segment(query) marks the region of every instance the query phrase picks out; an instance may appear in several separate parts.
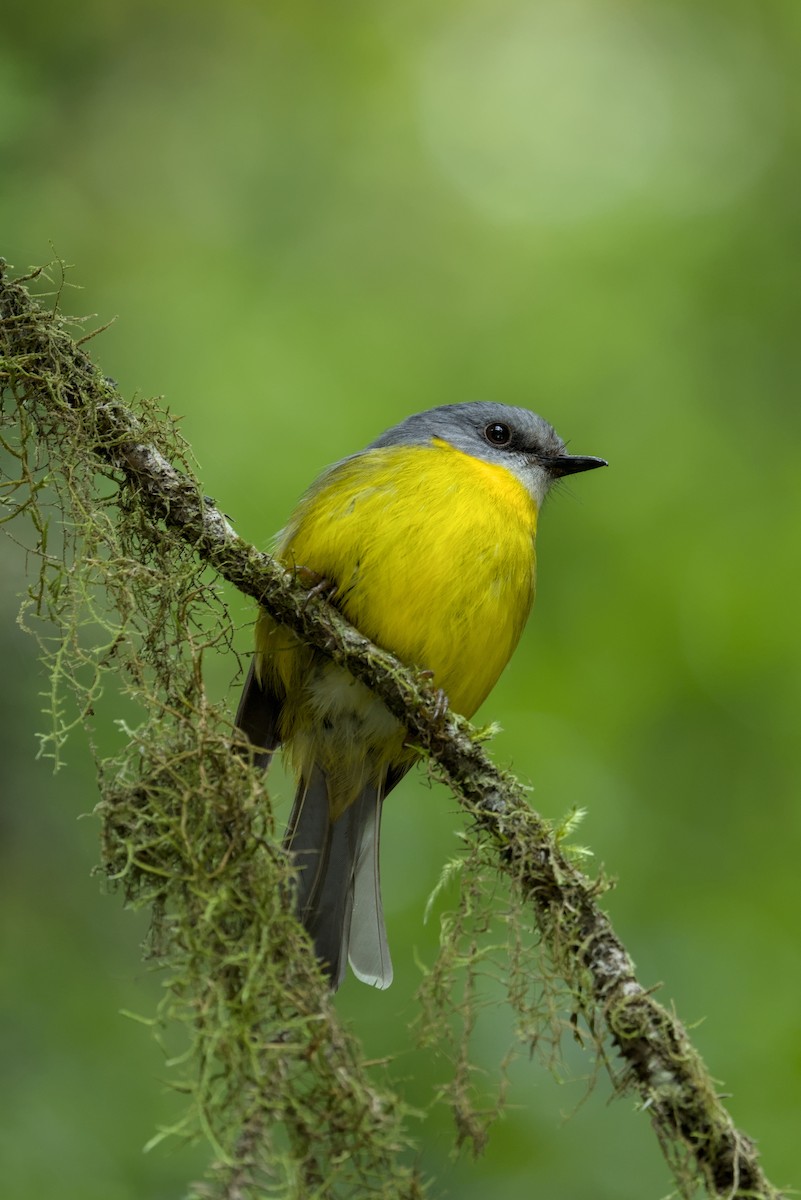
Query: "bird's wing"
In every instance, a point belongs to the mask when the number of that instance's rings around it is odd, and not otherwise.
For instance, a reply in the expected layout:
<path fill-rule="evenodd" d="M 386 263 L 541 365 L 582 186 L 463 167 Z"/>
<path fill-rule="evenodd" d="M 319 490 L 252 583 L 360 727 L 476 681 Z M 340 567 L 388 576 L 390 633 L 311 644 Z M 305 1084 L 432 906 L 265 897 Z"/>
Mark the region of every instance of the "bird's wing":
<path fill-rule="evenodd" d="M 283 698 L 277 691 L 263 685 L 257 677 L 253 658 L 248 672 L 236 716 L 235 725 L 244 734 L 255 749 L 254 760 L 259 767 L 267 767 L 273 752 L 280 743 L 279 723 Z"/>

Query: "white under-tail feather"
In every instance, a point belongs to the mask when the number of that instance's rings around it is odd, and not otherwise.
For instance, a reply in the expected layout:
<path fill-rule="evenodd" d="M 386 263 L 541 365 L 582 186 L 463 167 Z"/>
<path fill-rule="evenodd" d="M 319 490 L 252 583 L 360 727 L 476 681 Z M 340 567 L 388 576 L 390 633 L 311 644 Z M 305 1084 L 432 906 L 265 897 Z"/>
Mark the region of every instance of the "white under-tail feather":
<path fill-rule="evenodd" d="M 380 989 L 388 988 L 393 978 L 393 971 L 386 934 L 380 886 L 379 848 L 382 799 L 380 793 L 370 787 L 360 798 L 362 805 L 360 838 L 354 869 L 352 890 L 353 902 L 349 933 L 348 958 L 355 975 L 363 982 Z"/>

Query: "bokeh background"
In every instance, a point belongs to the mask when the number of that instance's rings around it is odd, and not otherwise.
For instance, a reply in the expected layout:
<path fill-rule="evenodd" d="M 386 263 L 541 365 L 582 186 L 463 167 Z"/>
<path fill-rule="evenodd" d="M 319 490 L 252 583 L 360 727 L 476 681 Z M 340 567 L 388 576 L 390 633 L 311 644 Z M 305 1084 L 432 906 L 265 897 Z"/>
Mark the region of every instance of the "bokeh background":
<path fill-rule="evenodd" d="M 195 452 L 204 484 L 246 536 L 264 547 L 315 472 L 417 408 L 484 397 L 532 406 L 553 421 L 575 451 L 607 456 L 611 469 L 575 480 L 550 502 L 541 526 L 539 601 L 518 653 L 481 715 L 504 726 L 491 751 L 534 785 L 533 803 L 554 818 L 578 803 L 590 810 L 580 836 L 619 883 L 607 904 L 647 983 L 688 1022 L 740 1125 L 758 1140 L 773 1182 L 801 1186 L 801 903 L 798 709 L 801 696 L 799 257 L 801 250 L 801 8 L 796 1 L 446 0 L 441 3 L 76 0 L 75 4 L 6 5 L 0 51 L 0 252 L 21 270 L 58 254 L 73 265 L 63 303 L 70 312 L 119 319 L 91 350 L 126 395 L 163 393 Z M 141 1147 L 178 1110 L 159 1047 L 122 1009 L 152 1015 L 161 984 L 139 960 L 145 921 L 105 895 L 91 872 L 98 851 L 93 767 L 79 735 L 58 775 L 35 755 L 45 684 L 32 643 L 14 625 L 25 555 L 10 542 L 2 548 L 0 854 L 0 1155 L 5 1193 L 20 1200 L 126 1200 L 177 1197 L 206 1160 L 198 1149 Z M 671 1185 L 646 1119 L 601 1082 L 583 1104 L 586 1063 L 571 1050 L 558 1083 L 535 1062 L 514 1068 L 509 1107 L 481 1160 L 450 1157 L 450 1116 L 441 1110 L 420 1123 L 421 1160 L 438 1196 L 614 1200 L 665 1196 Z M 410 777 L 386 810 L 383 882 L 397 983 L 382 995 L 347 982 L 340 1001 L 374 1056 L 398 1055 L 392 1072 L 410 1103 L 426 1104 L 444 1065 L 409 1049 L 419 962 L 432 961 L 437 933 L 422 911 L 463 822 L 448 794 Z M 235 663 L 210 664 L 210 688 L 236 704 Z M 482 1035 L 487 1060 L 501 1056 L 510 1033 L 499 1015 Z M 252 613 L 235 600 L 243 650 Z"/>

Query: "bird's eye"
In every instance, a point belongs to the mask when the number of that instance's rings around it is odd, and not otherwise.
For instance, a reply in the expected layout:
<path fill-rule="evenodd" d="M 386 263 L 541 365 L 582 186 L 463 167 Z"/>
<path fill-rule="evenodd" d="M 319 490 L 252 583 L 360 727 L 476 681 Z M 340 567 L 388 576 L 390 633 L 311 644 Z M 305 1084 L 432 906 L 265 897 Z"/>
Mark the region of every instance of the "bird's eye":
<path fill-rule="evenodd" d="M 493 422 L 486 426 L 484 430 L 484 435 L 486 439 L 491 445 L 500 447 L 509 445 L 512 437 L 512 432 L 509 426 L 504 423 L 498 422 Z"/>

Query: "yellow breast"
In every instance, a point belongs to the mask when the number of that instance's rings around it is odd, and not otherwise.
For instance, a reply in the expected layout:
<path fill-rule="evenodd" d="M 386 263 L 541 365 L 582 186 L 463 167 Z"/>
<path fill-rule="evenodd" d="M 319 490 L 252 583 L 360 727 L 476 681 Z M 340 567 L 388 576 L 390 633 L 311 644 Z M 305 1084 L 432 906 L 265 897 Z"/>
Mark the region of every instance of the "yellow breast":
<path fill-rule="evenodd" d="M 334 466 L 301 501 L 281 539 L 277 556 L 288 565 L 304 566 L 337 584 L 336 601 L 348 619 L 370 638 L 409 664 L 432 671 L 435 685 L 444 689 L 454 709 L 470 716 L 492 688 L 516 646 L 534 596 L 536 505 L 522 484 L 504 468 L 479 461 L 440 441 L 426 447 L 393 447 L 368 451 Z"/>

